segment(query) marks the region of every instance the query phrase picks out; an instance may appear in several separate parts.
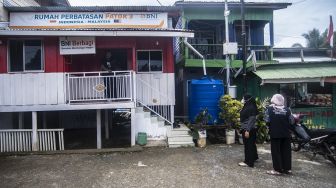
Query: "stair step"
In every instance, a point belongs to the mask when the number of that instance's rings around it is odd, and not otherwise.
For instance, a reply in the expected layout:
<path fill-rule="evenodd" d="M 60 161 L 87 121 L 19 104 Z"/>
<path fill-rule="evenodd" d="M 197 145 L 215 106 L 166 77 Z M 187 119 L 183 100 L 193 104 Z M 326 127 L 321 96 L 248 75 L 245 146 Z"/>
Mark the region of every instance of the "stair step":
<path fill-rule="evenodd" d="M 168 142 L 169 147 L 171 148 L 186 147 L 193 147 L 195 146 L 194 142 Z"/>
<path fill-rule="evenodd" d="M 136 107 L 135 111 L 136 113 L 140 113 L 144 112 L 144 111 L 143 107 Z"/>
<path fill-rule="evenodd" d="M 191 135 L 187 134 L 182 134 L 180 135 L 169 135 L 168 138 L 173 137 L 193 137 Z"/>
<path fill-rule="evenodd" d="M 189 131 L 169 131 L 166 133 L 170 136 L 183 135 L 189 135 Z"/>
<path fill-rule="evenodd" d="M 158 120 L 156 116 L 151 116 L 150 118 L 152 123 L 154 123 L 158 122 Z"/>
<path fill-rule="evenodd" d="M 185 130 L 189 131 L 190 129 L 183 124 L 178 124 L 181 126 L 178 128 L 174 128 L 171 130 L 176 131 L 185 131 Z"/>
<path fill-rule="evenodd" d="M 174 142 L 193 142 L 193 138 L 190 136 L 180 136 L 176 137 L 168 137 L 168 141 L 169 143 Z"/>

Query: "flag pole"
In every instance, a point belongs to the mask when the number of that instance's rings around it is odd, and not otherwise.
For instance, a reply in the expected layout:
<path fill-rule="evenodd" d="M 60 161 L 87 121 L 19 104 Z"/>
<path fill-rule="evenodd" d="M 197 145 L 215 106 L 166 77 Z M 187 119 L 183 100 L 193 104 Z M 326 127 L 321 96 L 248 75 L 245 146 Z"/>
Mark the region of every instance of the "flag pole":
<path fill-rule="evenodd" d="M 333 26 L 332 15 L 330 15 L 330 22 L 327 35 L 327 41 L 329 42 L 331 49 L 331 61 L 333 61 L 333 47 L 334 31 Z"/>

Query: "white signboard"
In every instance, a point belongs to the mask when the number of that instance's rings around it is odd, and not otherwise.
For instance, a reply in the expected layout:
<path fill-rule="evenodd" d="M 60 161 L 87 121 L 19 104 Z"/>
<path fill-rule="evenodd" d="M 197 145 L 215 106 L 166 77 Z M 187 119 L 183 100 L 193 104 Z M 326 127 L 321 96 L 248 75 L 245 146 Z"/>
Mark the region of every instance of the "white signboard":
<path fill-rule="evenodd" d="M 54 28 L 58 29 L 71 28 L 168 28 L 167 20 L 168 22 L 168 17 L 167 13 L 147 12 L 79 12 L 10 12 L 10 21 L 9 26 L 13 28 L 38 28 L 36 29 Z"/>
<path fill-rule="evenodd" d="M 94 54 L 96 53 L 95 42 L 95 37 L 60 37 L 59 40 L 60 53 L 61 55 L 78 54 Z"/>

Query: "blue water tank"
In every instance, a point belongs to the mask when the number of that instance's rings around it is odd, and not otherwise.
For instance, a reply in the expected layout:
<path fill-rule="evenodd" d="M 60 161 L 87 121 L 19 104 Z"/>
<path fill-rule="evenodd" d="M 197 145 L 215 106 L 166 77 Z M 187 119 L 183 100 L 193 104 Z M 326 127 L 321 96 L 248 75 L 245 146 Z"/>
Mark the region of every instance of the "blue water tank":
<path fill-rule="evenodd" d="M 208 77 L 205 77 L 201 79 L 195 79 L 191 80 L 188 84 L 188 93 L 189 121 L 193 123 L 195 123 L 195 118 L 199 112 L 207 108 L 209 113 L 212 117 L 208 124 L 214 124 L 214 121 L 218 122 L 219 120 L 218 118 L 220 110 L 219 107 L 219 101 L 220 97 L 224 94 L 224 85 L 222 80 L 218 80 L 212 79 Z"/>

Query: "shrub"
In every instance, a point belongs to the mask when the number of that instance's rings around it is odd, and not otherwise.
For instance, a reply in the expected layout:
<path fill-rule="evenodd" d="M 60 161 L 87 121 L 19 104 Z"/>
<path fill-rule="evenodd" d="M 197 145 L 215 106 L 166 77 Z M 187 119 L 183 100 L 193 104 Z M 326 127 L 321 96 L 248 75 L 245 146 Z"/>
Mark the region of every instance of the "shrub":
<path fill-rule="evenodd" d="M 223 121 L 224 119 L 224 124 L 227 128 L 228 129 L 239 129 L 240 127 L 240 110 L 241 110 L 243 106 L 241 102 L 232 98 L 231 96 L 227 95 L 223 95 L 220 99 L 219 104 L 221 111 L 219 114 L 219 116 Z"/>
<path fill-rule="evenodd" d="M 257 143 L 263 143 L 269 141 L 270 139 L 268 132 L 268 128 L 264 119 L 264 117 L 266 106 L 268 106 L 270 98 L 266 98 L 263 100 L 259 100 L 261 99 L 256 98 L 256 102 L 259 113 L 257 117 L 256 125 L 258 129 L 257 134 Z"/>

